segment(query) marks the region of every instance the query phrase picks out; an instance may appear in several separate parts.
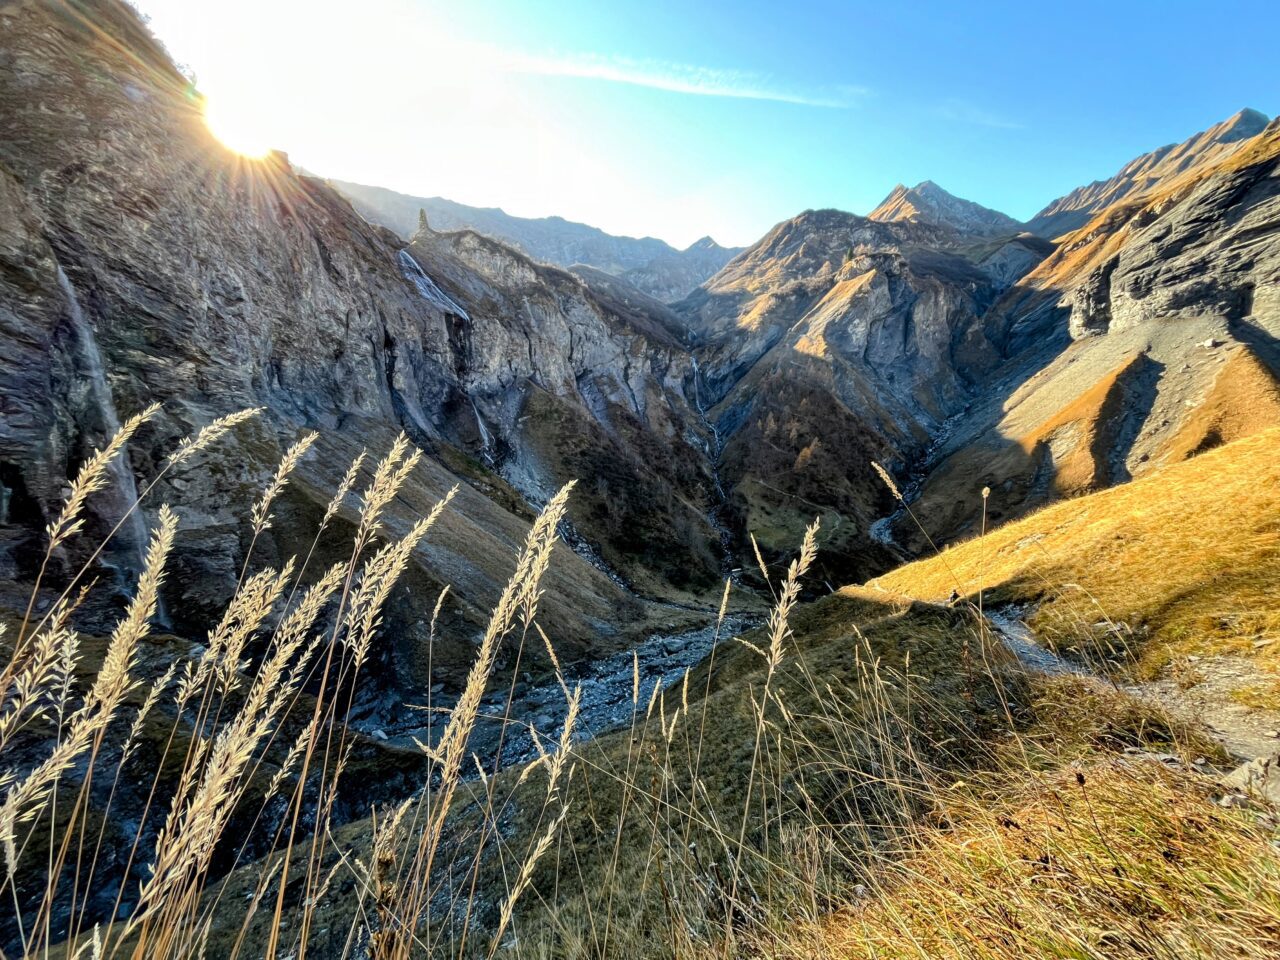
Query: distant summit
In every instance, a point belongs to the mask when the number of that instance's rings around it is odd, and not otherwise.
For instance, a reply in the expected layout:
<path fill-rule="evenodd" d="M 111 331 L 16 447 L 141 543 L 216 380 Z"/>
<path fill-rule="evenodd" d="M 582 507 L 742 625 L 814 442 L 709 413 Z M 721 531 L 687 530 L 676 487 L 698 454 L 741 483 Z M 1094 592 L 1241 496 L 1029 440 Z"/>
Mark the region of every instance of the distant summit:
<path fill-rule="evenodd" d="M 718 253 L 727 249 L 718 244 L 711 236 L 707 235 L 697 240 L 684 249 L 683 253 L 688 253 L 699 251 Z"/>
<path fill-rule="evenodd" d="M 1096 213 L 1121 200 L 1139 195 L 1168 180 L 1202 164 L 1217 161 L 1236 151 L 1242 143 L 1258 135 L 1268 126 L 1269 118 L 1259 111 L 1247 108 L 1178 144 L 1169 144 L 1135 158 L 1109 179 L 1096 181 L 1076 189 L 1046 206 L 1027 225 L 1031 231 L 1049 238 L 1058 237 L 1084 226 Z"/>
<path fill-rule="evenodd" d="M 869 215 L 869 219 L 884 222 L 911 222 L 951 228 L 963 233 L 990 235 L 1014 233 L 1023 230 L 1023 225 L 1007 215 L 962 198 L 956 197 L 929 179 L 909 188 L 899 183 Z"/>

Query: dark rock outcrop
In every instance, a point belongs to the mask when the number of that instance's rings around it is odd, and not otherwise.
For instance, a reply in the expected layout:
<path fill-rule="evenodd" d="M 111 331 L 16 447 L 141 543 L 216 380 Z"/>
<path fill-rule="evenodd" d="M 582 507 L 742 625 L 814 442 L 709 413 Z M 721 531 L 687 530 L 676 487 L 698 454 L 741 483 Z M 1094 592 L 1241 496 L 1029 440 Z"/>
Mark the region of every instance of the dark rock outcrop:
<path fill-rule="evenodd" d="M 1070 335 L 1075 338 L 1107 332 L 1111 322 L 1111 284 L 1118 262 L 1118 258 L 1112 258 L 1091 272 L 1074 292 L 1072 299 L 1069 327 Z"/>

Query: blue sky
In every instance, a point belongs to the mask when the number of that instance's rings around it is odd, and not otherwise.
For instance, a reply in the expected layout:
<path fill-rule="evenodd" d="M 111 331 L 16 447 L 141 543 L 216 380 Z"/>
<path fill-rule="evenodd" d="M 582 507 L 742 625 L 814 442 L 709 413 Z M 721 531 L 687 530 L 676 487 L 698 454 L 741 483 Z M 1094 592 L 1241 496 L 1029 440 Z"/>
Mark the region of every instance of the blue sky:
<path fill-rule="evenodd" d="M 1197 3 L 932 3 L 736 2 L 518 2 L 514 0 L 230 0 L 196 5 L 187 0 L 136 0 L 176 58 L 190 66 L 230 132 L 224 139 L 265 139 L 317 173 L 531 215 L 559 214 L 628 235 L 652 234 L 682 246 L 707 233 L 726 244 L 750 244 L 776 222 L 809 207 L 833 206 L 865 214 L 897 183 L 932 179 L 953 192 L 1023 219 L 1078 184 L 1109 175 L 1135 155 L 1187 136 L 1248 105 L 1271 115 L 1280 110 L 1280 73 L 1271 44 L 1280 31 L 1280 4 L 1255 2 Z"/>

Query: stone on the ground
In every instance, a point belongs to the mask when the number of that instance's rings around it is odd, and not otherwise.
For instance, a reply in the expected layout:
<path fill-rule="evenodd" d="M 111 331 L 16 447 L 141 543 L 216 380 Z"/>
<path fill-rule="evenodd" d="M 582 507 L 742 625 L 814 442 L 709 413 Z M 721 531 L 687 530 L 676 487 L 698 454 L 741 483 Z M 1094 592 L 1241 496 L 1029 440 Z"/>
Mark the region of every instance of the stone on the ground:
<path fill-rule="evenodd" d="M 1267 757 L 1260 757 L 1239 766 L 1223 779 L 1223 785 L 1273 804 L 1280 804 L 1280 755 Z"/>

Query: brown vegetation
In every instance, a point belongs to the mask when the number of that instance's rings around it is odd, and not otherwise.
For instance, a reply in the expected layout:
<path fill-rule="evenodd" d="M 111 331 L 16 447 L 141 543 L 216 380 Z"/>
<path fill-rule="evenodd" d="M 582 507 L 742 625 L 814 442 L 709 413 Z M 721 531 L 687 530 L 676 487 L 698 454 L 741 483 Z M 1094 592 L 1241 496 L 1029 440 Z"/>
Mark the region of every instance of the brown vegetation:
<path fill-rule="evenodd" d="M 773 599 L 762 628 L 725 644 L 673 685 L 633 685 L 629 728 L 575 744 L 580 699 L 537 621 L 540 578 L 549 566 L 570 490 L 561 490 L 536 520 L 478 646 L 462 696 L 441 720 L 443 736 L 420 747 L 430 772 L 408 800 L 341 827 L 332 818 L 341 779 L 352 777 L 349 709 L 390 591 L 452 497 L 388 540 L 382 518 L 420 457 L 402 438 L 369 472 L 357 459 L 319 524 L 323 531 L 351 492 L 362 490 L 349 560 L 309 572 L 310 553 L 278 570 L 245 568 L 237 592 L 203 647 L 173 648 L 170 668 L 146 682 L 140 668 L 168 555 L 182 543 L 179 514 L 161 507 L 137 593 L 88 670 L 79 669 L 90 648 L 74 630 L 76 592 L 12 625 L 0 694 L 0 754 L 6 761 L 0 836 L 24 956 L 61 955 L 63 943 L 96 956 L 515 956 L 1160 957 L 1207 951 L 1249 959 L 1272 956 L 1280 936 L 1280 876 L 1274 816 L 1262 805 L 1222 805 L 1213 769 L 1226 758 L 1197 731 L 1092 679 L 1029 675 L 1001 645 L 976 606 L 914 602 L 952 589 L 1045 602 L 1035 622 L 1055 637 L 1088 623 L 1071 591 L 1127 616 L 1144 611 L 1148 651 L 1174 640 L 1190 612 L 1254 603 L 1254 630 L 1274 630 L 1276 430 L 1170 468 L 1156 478 L 1065 504 L 861 588 L 847 587 L 809 605 L 798 601 L 820 551 L 816 522 L 787 568 L 755 571 Z M 567 704 L 567 720 L 538 738 L 538 755 L 526 765 L 483 767 L 468 749 L 501 648 L 529 644 L 546 650 Z M 104 852 L 151 865 L 130 903 L 123 885 L 106 923 L 90 923 L 86 904 Z M 272 528 L 274 507 L 313 438 L 292 446 L 247 518 L 252 537 Z M 88 465 L 51 532 L 67 538 L 118 444 Z M 274 832 L 275 853 L 250 862 L 231 823 Z M 114 808 L 122 776 L 152 784 L 143 811 Z M 224 422 L 177 449 L 169 464 L 192 460 L 233 423 Z M 523 725 L 511 687 L 502 722 Z M 105 805 L 92 790 L 94 778 L 113 782 Z M 107 730 L 119 730 L 123 749 L 106 749 Z"/>

